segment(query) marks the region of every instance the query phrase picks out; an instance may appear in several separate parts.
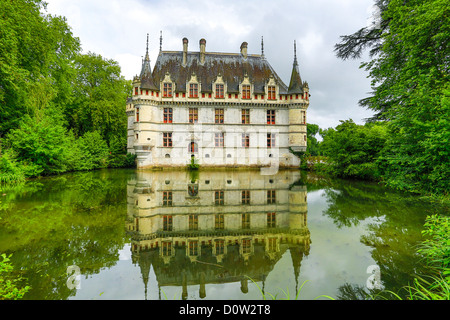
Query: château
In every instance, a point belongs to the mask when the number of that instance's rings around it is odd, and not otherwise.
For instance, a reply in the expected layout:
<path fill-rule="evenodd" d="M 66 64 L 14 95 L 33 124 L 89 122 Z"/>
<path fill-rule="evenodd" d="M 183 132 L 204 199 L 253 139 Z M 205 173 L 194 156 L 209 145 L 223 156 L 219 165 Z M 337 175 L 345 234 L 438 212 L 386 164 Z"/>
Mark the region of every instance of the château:
<path fill-rule="evenodd" d="M 307 147 L 306 129 L 307 109 L 309 105 L 309 87 L 307 82 L 303 82 L 300 75 L 294 41 L 294 61 L 289 85 L 285 84 L 272 67 L 264 55 L 264 44 L 261 40 L 261 54 L 248 54 L 248 42 L 243 42 L 238 53 L 228 53 L 206 52 L 206 39 L 199 40 L 199 51 L 188 51 L 189 43 L 187 38 L 182 39 L 183 51 L 163 51 L 161 42 L 159 53 L 153 69 L 150 64 L 148 34 L 147 47 L 140 74 L 134 77 L 132 95 L 128 98 L 126 110 L 128 118 L 128 152 L 137 155 L 137 168 L 172 167 L 184 167 L 193 160 L 203 167 L 298 167 L 300 163 L 298 152 L 305 152 Z"/>

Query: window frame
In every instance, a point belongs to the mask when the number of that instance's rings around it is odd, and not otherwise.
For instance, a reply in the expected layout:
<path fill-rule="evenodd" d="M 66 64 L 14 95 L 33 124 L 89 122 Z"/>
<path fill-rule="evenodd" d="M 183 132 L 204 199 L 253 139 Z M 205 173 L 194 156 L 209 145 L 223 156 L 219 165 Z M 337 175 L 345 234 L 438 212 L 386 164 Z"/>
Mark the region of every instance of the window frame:
<path fill-rule="evenodd" d="M 267 109 L 267 113 L 266 111 L 267 117 L 267 124 L 276 124 L 276 110 L 274 109 Z"/>
<path fill-rule="evenodd" d="M 276 135 L 273 133 L 267 133 L 267 148 L 274 148 L 276 145 Z"/>
<path fill-rule="evenodd" d="M 241 96 L 242 94 L 242 99 L 251 99 L 251 86 L 246 84 L 244 85 L 242 85 L 242 91 Z"/>
<path fill-rule="evenodd" d="M 268 100 L 276 100 L 276 87 L 271 85 L 269 86 L 268 87 Z"/>
<path fill-rule="evenodd" d="M 198 108 L 189 108 L 189 123 L 198 123 Z"/>
<path fill-rule="evenodd" d="M 224 98 L 225 94 L 224 96 L 224 84 L 216 84 L 215 87 L 215 98 L 220 98 L 220 99 Z"/>
<path fill-rule="evenodd" d="M 163 85 L 163 97 L 171 97 L 173 96 L 172 89 L 172 83 L 168 82 L 164 82 Z"/>
<path fill-rule="evenodd" d="M 241 120 L 242 124 L 250 124 L 250 109 L 241 109 Z"/>
<path fill-rule="evenodd" d="M 224 147 L 224 133 L 222 132 L 216 132 L 214 138 L 215 147 Z"/>
<path fill-rule="evenodd" d="M 172 132 L 163 132 L 163 147 L 171 148 L 173 147 L 172 136 Z"/>
<path fill-rule="evenodd" d="M 190 83 L 189 88 L 189 97 L 192 98 L 198 98 L 198 83 Z"/>
<path fill-rule="evenodd" d="M 222 108 L 216 108 L 215 111 L 215 123 L 218 124 L 223 124 L 224 122 L 224 109 Z"/>
<path fill-rule="evenodd" d="M 163 110 L 163 122 L 166 123 L 173 123 L 173 109 L 168 107 L 164 107 Z"/>

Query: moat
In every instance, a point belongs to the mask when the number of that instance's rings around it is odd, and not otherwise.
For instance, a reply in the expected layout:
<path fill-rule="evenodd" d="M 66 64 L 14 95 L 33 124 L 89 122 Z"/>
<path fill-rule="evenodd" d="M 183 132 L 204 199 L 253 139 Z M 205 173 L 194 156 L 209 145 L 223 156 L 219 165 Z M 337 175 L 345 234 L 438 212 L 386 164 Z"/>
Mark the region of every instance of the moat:
<path fill-rule="evenodd" d="M 267 299 L 294 299 L 300 287 L 299 299 L 329 299 L 323 295 L 338 299 L 362 299 L 383 289 L 397 292 L 417 275 L 425 272 L 416 250 L 426 216 L 440 212 L 440 208 L 410 196 L 390 191 L 374 183 L 326 179 L 296 170 L 281 170 L 273 175 L 263 175 L 259 170 L 171 171 L 152 171 L 124 169 L 73 173 L 28 181 L 25 185 L 3 188 L 0 195 L 0 253 L 12 254 L 11 261 L 31 288 L 24 299 L 146 299 L 150 300 L 195 299 L 262 299 L 264 293 Z"/>

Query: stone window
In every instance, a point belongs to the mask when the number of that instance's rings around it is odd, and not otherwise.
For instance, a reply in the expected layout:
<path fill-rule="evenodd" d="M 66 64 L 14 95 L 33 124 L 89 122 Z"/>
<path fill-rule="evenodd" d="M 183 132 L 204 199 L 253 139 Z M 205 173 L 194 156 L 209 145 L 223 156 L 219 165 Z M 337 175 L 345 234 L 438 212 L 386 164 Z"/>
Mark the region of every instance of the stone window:
<path fill-rule="evenodd" d="M 243 213 L 242 216 L 242 229 L 249 229 L 250 227 L 250 214 L 248 213 Z"/>
<path fill-rule="evenodd" d="M 197 256 L 198 254 L 198 241 L 189 241 L 188 247 L 189 249 L 189 256 Z"/>
<path fill-rule="evenodd" d="M 276 203 L 276 190 L 267 190 L 267 204 L 272 204 Z"/>
<path fill-rule="evenodd" d="M 191 83 L 189 89 L 189 97 L 194 98 L 198 98 L 198 84 L 194 83 Z"/>
<path fill-rule="evenodd" d="M 242 244 L 243 254 L 247 254 L 251 252 L 251 240 L 249 239 L 243 239 Z"/>
<path fill-rule="evenodd" d="M 224 122 L 224 109 L 215 109 L 215 123 L 223 124 Z"/>
<path fill-rule="evenodd" d="M 268 228 L 272 228 L 276 227 L 276 213 L 274 212 L 269 212 L 271 213 L 267 213 L 267 226 Z"/>
<path fill-rule="evenodd" d="M 163 230 L 166 231 L 172 231 L 173 224 L 172 223 L 173 219 L 171 215 L 164 215 L 163 218 Z"/>
<path fill-rule="evenodd" d="M 271 148 L 275 147 L 275 134 L 268 133 L 267 136 L 267 148 Z"/>
<path fill-rule="evenodd" d="M 249 148 L 250 140 L 249 133 L 242 133 L 242 147 L 247 148 Z"/>
<path fill-rule="evenodd" d="M 215 146 L 218 147 L 224 147 L 224 133 L 222 132 L 218 133 L 215 133 Z"/>
<path fill-rule="evenodd" d="M 242 124 L 249 124 L 250 122 L 250 110 L 248 109 L 242 109 L 241 114 L 242 112 Z"/>
<path fill-rule="evenodd" d="M 198 108 L 189 108 L 189 123 L 197 123 L 198 121 Z"/>
<path fill-rule="evenodd" d="M 268 86 L 268 99 L 271 100 L 275 100 L 276 98 L 276 90 L 275 86 Z"/>
<path fill-rule="evenodd" d="M 250 204 L 250 190 L 243 190 L 242 193 L 242 204 Z"/>
<path fill-rule="evenodd" d="M 215 214 L 215 229 L 222 230 L 224 229 L 224 214 Z"/>
<path fill-rule="evenodd" d="M 189 215 L 189 230 L 198 230 L 198 215 Z"/>
<path fill-rule="evenodd" d="M 215 204 L 218 205 L 223 205 L 224 203 L 224 191 L 222 190 L 219 190 L 215 191 Z"/>
<path fill-rule="evenodd" d="M 166 241 L 162 242 L 162 252 L 163 256 L 171 256 L 172 254 L 172 242 L 169 242 Z"/>
<path fill-rule="evenodd" d="M 164 132 L 163 135 L 163 147 L 172 147 L 172 133 L 170 132 Z"/>
<path fill-rule="evenodd" d="M 275 124 L 275 119 L 276 119 L 275 115 L 275 111 L 277 111 L 273 109 L 269 109 L 268 111 L 267 109 L 267 124 Z"/>
<path fill-rule="evenodd" d="M 216 250 L 215 254 L 217 255 L 224 254 L 225 242 L 226 241 L 219 239 L 221 240 L 216 240 L 215 243 L 215 250 Z"/>
<path fill-rule="evenodd" d="M 250 85 L 242 85 L 242 98 L 245 99 L 250 99 Z"/>
<path fill-rule="evenodd" d="M 172 206 L 172 191 L 163 191 L 163 206 Z"/>
<path fill-rule="evenodd" d="M 164 83 L 163 86 L 163 97 L 172 97 L 172 83 Z"/>
<path fill-rule="evenodd" d="M 164 108 L 163 113 L 163 122 L 166 123 L 172 123 L 173 119 L 173 109 L 171 108 Z"/>
<path fill-rule="evenodd" d="M 222 84 L 216 84 L 216 93 L 215 97 L 218 98 L 224 98 L 224 85 Z"/>

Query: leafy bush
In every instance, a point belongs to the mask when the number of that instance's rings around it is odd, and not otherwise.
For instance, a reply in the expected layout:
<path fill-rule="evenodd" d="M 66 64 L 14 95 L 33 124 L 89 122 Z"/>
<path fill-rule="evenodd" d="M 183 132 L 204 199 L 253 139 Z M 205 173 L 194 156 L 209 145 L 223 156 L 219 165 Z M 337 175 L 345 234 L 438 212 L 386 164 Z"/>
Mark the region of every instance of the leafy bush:
<path fill-rule="evenodd" d="M 25 181 L 25 174 L 23 168 L 16 160 L 13 154 L 12 150 L 6 150 L 0 157 L 0 183 L 19 183 Z"/>
<path fill-rule="evenodd" d="M 6 254 L 1 254 L 0 257 L 0 300 L 14 300 L 21 299 L 25 293 L 29 291 L 30 287 L 28 286 L 21 288 L 18 287 L 19 282 L 22 280 L 20 277 L 12 277 L 13 267 L 10 262 L 11 255 L 7 256 Z"/>
<path fill-rule="evenodd" d="M 326 169 L 332 175 L 345 178 L 369 179 L 380 179 L 381 173 L 376 162 L 385 145 L 387 136 L 386 127 L 382 124 L 369 123 L 364 125 L 357 125 L 351 120 L 342 121 L 335 129 L 331 128 L 324 130 L 320 130 L 323 140 L 320 145 L 321 150 L 327 158 Z"/>

